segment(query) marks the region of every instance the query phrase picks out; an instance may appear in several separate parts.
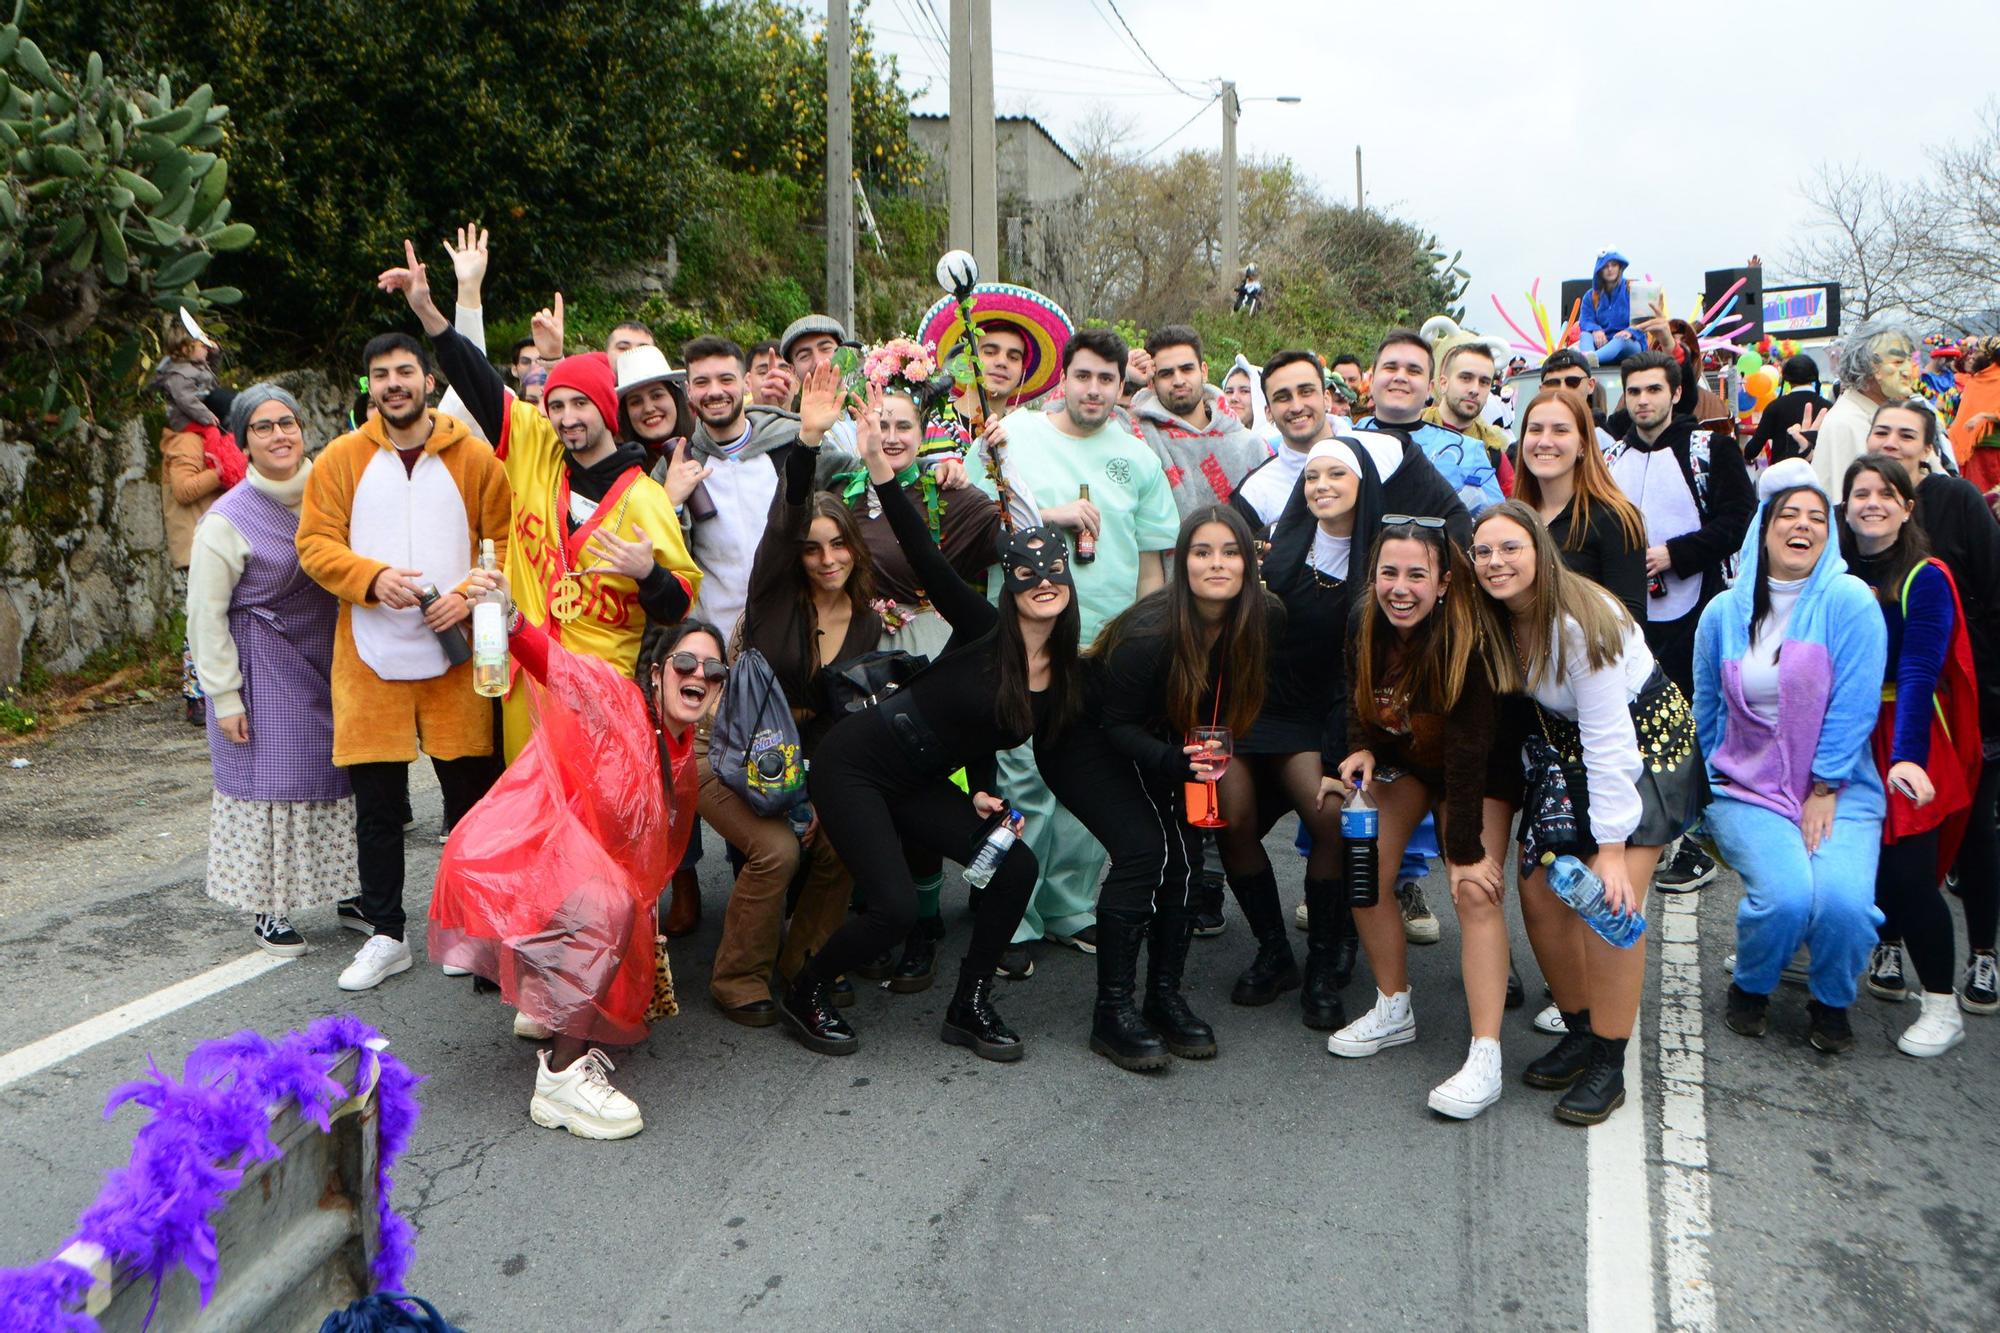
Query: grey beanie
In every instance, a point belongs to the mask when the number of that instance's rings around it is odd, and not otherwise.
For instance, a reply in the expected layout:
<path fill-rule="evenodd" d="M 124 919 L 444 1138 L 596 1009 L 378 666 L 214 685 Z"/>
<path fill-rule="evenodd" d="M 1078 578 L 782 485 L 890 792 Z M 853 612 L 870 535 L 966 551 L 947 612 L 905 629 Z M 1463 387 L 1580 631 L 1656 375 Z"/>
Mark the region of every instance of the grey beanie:
<path fill-rule="evenodd" d="M 800 339 L 809 335 L 824 334 L 830 335 L 838 342 L 845 342 L 848 334 L 838 321 L 825 314 L 809 314 L 794 321 L 786 328 L 779 342 L 780 357 L 788 362 L 793 344 Z"/>
<path fill-rule="evenodd" d="M 268 402 L 277 401 L 287 406 L 303 425 L 304 412 L 297 400 L 290 392 L 273 382 L 265 381 L 253 385 L 237 393 L 230 407 L 228 423 L 229 433 L 235 437 L 240 448 L 246 448 L 245 432 L 251 412 Z"/>

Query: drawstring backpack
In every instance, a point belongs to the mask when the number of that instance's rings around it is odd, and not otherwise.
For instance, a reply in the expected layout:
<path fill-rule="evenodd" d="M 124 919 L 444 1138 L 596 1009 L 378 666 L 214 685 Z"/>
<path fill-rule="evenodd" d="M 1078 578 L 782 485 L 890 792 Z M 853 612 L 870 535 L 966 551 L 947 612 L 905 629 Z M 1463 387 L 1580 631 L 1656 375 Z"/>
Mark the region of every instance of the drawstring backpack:
<path fill-rule="evenodd" d="M 709 761 L 718 778 L 761 816 L 783 816 L 803 797 L 805 784 L 800 737 L 786 697 L 770 665 L 759 650 L 745 646 L 732 665 L 715 716 L 710 738 Z"/>

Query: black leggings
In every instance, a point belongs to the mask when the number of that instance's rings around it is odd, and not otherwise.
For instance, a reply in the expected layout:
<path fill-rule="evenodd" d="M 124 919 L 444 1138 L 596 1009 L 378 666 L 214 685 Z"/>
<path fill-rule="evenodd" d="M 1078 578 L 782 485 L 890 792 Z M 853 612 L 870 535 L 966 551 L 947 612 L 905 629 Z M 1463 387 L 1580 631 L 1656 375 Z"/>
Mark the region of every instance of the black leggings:
<path fill-rule="evenodd" d="M 1312 850 L 1307 860 L 1307 878 L 1333 881 L 1340 874 L 1339 805 L 1330 798 L 1323 808 L 1315 808 L 1324 764 L 1318 751 L 1287 754 L 1237 754 L 1219 785 L 1220 807 L 1229 826 L 1218 833 L 1218 846 L 1227 875 L 1240 881 L 1272 869 L 1261 840 L 1284 815 L 1296 811 L 1312 839 Z"/>
<path fill-rule="evenodd" d="M 1901 939 L 1924 991 L 1938 994 L 1951 993 L 1954 983 L 1954 937 L 1950 912 L 1937 885 L 1938 834 L 1935 830 L 1882 846 L 1878 867 L 1875 901 L 1886 917 L 1879 936 L 1884 939 Z"/>
<path fill-rule="evenodd" d="M 1106 850 L 1110 867 L 1099 892 L 1099 909 L 1140 915 L 1191 910 L 1202 865 L 1201 831 L 1187 824 L 1182 793 L 1171 785 L 1143 778 L 1135 763 L 1114 748 L 1102 727 L 1080 720 L 1071 724 L 1055 741 L 1036 744 L 1038 767 L 1052 793 Z"/>
<path fill-rule="evenodd" d="M 1965 834 L 1954 866 L 1958 877 L 1958 893 L 1964 910 L 1969 948 L 1975 951 L 1993 951 L 1996 941 L 1996 930 L 2000 930 L 2000 829 L 1996 829 L 1996 819 L 2000 819 L 2000 759 L 1989 759 L 1984 762 Z"/>
<path fill-rule="evenodd" d="M 867 886 L 864 910 L 847 918 L 803 970 L 821 982 L 854 970 L 894 948 L 907 936 L 918 915 L 917 893 L 905 853 L 905 844 L 928 849 L 963 866 L 973 860 L 986 835 L 986 821 L 975 813 L 970 797 L 946 778 L 923 776 L 904 756 L 900 741 L 872 714 L 863 722 L 852 722 L 831 732 L 815 755 L 808 779 L 811 798 L 823 830 L 858 884 Z M 1024 839 L 1013 845 L 981 895 L 964 961 L 966 976 L 992 975 L 1023 916 L 1037 880 L 1039 866 Z"/>
<path fill-rule="evenodd" d="M 362 912 L 376 933 L 401 941 L 406 930 L 403 820 L 408 806 L 408 762 L 372 762 L 347 766 L 354 799 Z M 486 794 L 502 772 L 502 761 L 497 751 L 494 755 L 431 761 L 442 791 L 444 824 L 452 828 Z"/>

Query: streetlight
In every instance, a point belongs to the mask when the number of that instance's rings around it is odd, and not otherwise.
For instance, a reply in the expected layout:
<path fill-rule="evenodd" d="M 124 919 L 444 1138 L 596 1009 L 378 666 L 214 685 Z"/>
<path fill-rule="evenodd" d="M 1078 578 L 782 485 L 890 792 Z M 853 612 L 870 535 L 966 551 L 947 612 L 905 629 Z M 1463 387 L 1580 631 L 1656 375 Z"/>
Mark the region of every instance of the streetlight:
<path fill-rule="evenodd" d="M 1237 182 L 1236 125 L 1244 99 L 1239 98 L 1234 81 L 1222 80 L 1219 88 L 1223 109 L 1221 246 L 1224 284 L 1233 286 L 1239 276 L 1240 258 L 1238 251 L 1239 210 Z M 1296 105 L 1304 100 L 1295 94 L 1246 99 L 1252 101 L 1267 101 Z"/>

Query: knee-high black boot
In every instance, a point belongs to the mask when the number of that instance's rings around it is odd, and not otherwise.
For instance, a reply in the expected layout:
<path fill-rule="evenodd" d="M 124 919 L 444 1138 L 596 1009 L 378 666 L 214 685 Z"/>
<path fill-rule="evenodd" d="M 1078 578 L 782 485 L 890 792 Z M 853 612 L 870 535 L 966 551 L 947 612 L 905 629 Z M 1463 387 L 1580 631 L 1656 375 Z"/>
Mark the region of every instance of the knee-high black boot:
<path fill-rule="evenodd" d="M 1337 909 L 1336 901 L 1345 897 L 1338 881 L 1306 879 L 1303 885 L 1308 906 L 1309 938 L 1302 996 L 1302 1022 L 1314 1030 L 1333 1031 L 1346 1025 L 1344 1006 L 1339 992 L 1343 983 L 1338 973 L 1338 957 L 1341 938 L 1352 927 L 1348 914 Z"/>
<path fill-rule="evenodd" d="M 1250 877 L 1230 877 L 1230 884 L 1258 943 L 1258 951 L 1249 968 L 1239 977 L 1232 990 L 1231 1002 L 1239 1005 L 1258 1006 L 1271 1003 L 1280 993 L 1300 986 L 1300 977 L 1286 935 L 1274 873 L 1267 868 Z"/>
<path fill-rule="evenodd" d="M 1214 1029 L 1191 1010 L 1183 993 L 1183 976 L 1191 939 L 1196 928 L 1196 916 L 1188 911 L 1162 910 L 1154 915 L 1149 934 L 1149 976 L 1142 1016 L 1157 1030 L 1171 1054 L 1186 1059 L 1212 1059 L 1218 1052 Z"/>
<path fill-rule="evenodd" d="M 1145 913 L 1099 909 L 1097 923 L 1097 989 L 1089 1047 L 1121 1068 L 1138 1072 L 1165 1068 L 1170 1058 L 1166 1046 L 1137 1008 L 1134 997 L 1138 953 L 1150 923 Z"/>

